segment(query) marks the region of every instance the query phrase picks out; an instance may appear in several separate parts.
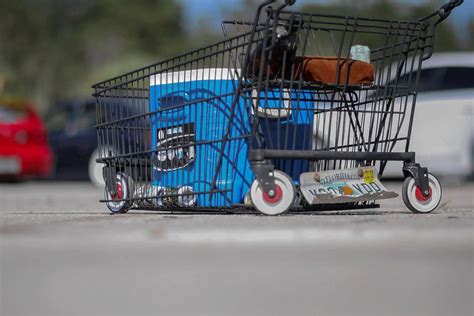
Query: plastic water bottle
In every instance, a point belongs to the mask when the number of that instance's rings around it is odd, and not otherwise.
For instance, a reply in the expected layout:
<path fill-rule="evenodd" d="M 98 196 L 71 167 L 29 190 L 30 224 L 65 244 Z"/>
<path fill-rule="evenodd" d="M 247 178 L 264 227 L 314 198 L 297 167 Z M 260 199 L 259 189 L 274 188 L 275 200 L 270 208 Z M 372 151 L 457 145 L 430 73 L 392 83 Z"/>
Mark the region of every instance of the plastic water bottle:
<path fill-rule="evenodd" d="M 351 59 L 355 60 L 359 60 L 368 63 L 370 63 L 370 48 L 367 46 L 359 45 L 355 45 L 353 46 L 352 46 L 350 51 Z"/>

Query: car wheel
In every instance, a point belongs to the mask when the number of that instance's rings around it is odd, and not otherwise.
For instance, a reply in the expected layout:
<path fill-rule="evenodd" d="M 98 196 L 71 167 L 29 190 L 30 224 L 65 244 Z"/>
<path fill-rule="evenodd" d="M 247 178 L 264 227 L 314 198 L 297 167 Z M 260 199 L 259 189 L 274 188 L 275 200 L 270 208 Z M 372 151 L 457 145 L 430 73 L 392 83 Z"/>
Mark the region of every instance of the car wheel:
<path fill-rule="evenodd" d="M 95 185 L 99 187 L 103 187 L 105 185 L 105 181 L 103 177 L 103 173 L 102 170 L 105 165 L 103 163 L 99 163 L 95 160 L 99 158 L 99 148 L 96 148 L 92 153 L 89 159 L 88 169 L 89 177 L 90 181 Z M 102 152 L 106 153 L 105 156 L 109 156 L 110 153 L 114 154 L 114 151 L 111 149 L 102 149 Z"/>
<path fill-rule="evenodd" d="M 90 180 L 95 186 L 102 187 L 106 184 L 105 183 L 103 176 L 102 169 L 104 166 L 104 164 L 96 162 L 96 159 L 100 158 L 99 157 L 99 150 L 97 147 L 92 153 L 89 159 L 88 169 L 89 177 Z"/>

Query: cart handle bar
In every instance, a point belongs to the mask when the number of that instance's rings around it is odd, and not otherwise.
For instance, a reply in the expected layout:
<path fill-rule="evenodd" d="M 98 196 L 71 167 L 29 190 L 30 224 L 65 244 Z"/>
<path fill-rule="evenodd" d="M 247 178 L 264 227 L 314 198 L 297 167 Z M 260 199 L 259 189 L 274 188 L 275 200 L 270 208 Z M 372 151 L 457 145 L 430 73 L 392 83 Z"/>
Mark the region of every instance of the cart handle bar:
<path fill-rule="evenodd" d="M 419 20 L 420 22 L 423 21 L 427 20 L 437 15 L 438 15 L 440 19 L 438 20 L 436 24 L 438 24 L 443 21 L 450 15 L 452 10 L 457 7 L 463 4 L 464 0 L 451 0 L 447 3 L 441 6 L 441 8 L 437 11 L 429 15 L 424 17 Z M 287 6 L 291 6 L 295 4 L 297 0 L 284 0 L 285 4 L 283 7 Z M 266 0 L 262 6 L 266 6 L 275 2 L 277 2 L 277 0 Z"/>
<path fill-rule="evenodd" d="M 439 9 L 438 14 L 442 19 L 446 19 L 450 14 L 453 9 L 463 4 L 464 0 L 450 0 L 450 2 L 446 4 L 445 4 Z"/>
<path fill-rule="evenodd" d="M 425 21 L 435 16 L 439 16 L 439 20 L 434 24 L 436 25 L 440 23 L 446 19 L 451 13 L 452 10 L 457 7 L 463 4 L 464 0 L 451 0 L 447 3 L 441 6 L 440 9 L 433 13 L 420 19 L 419 18 L 419 22 Z"/>
<path fill-rule="evenodd" d="M 296 0 L 285 0 L 284 3 L 285 1 L 285 6 L 291 6 L 295 4 L 296 2 Z M 266 0 L 262 5 L 262 6 L 266 6 L 276 2 L 279 0 Z"/>

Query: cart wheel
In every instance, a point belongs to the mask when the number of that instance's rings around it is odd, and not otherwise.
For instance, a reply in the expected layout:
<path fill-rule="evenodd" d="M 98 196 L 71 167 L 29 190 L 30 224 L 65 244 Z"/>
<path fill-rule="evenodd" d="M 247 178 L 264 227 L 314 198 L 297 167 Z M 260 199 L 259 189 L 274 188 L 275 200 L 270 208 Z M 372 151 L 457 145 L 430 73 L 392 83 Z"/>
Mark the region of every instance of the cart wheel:
<path fill-rule="evenodd" d="M 129 211 L 130 205 L 129 201 L 125 200 L 129 198 L 129 193 L 131 188 L 130 181 L 129 177 L 122 173 L 117 173 L 117 192 L 114 196 L 107 190 L 106 186 L 104 194 L 106 200 L 110 200 L 105 204 L 112 213 L 125 213 Z"/>
<path fill-rule="evenodd" d="M 254 180 L 251 187 L 250 196 L 253 204 L 257 210 L 267 215 L 278 215 L 283 213 L 291 207 L 295 198 L 296 189 L 291 178 L 281 171 L 276 170 L 274 171 L 275 185 L 275 193 L 273 197 L 270 196 L 262 190 L 258 180 Z"/>
<path fill-rule="evenodd" d="M 429 187 L 429 193 L 427 197 L 423 195 L 420 188 L 416 185 L 415 180 L 411 177 L 406 178 L 403 184 L 402 191 L 402 197 L 405 204 L 412 212 L 417 213 L 429 213 L 436 209 L 441 201 L 442 195 L 442 191 L 440 183 L 437 178 L 433 175 L 429 173 L 428 175 Z"/>

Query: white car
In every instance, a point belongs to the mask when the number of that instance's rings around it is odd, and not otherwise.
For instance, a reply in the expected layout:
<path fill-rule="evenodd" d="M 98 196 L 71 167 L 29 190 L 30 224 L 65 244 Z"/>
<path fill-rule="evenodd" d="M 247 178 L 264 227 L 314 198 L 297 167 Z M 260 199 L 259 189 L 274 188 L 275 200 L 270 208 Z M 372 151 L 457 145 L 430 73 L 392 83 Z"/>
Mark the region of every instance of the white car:
<path fill-rule="evenodd" d="M 416 160 L 437 176 L 452 176 L 464 178 L 473 174 L 474 165 L 473 161 L 474 129 L 474 53 L 446 53 L 433 55 L 429 60 L 424 62 L 421 72 L 410 147 L 410 151 L 416 152 Z M 384 177 L 402 177 L 402 163 L 394 162 L 389 162 L 384 173 Z"/>

